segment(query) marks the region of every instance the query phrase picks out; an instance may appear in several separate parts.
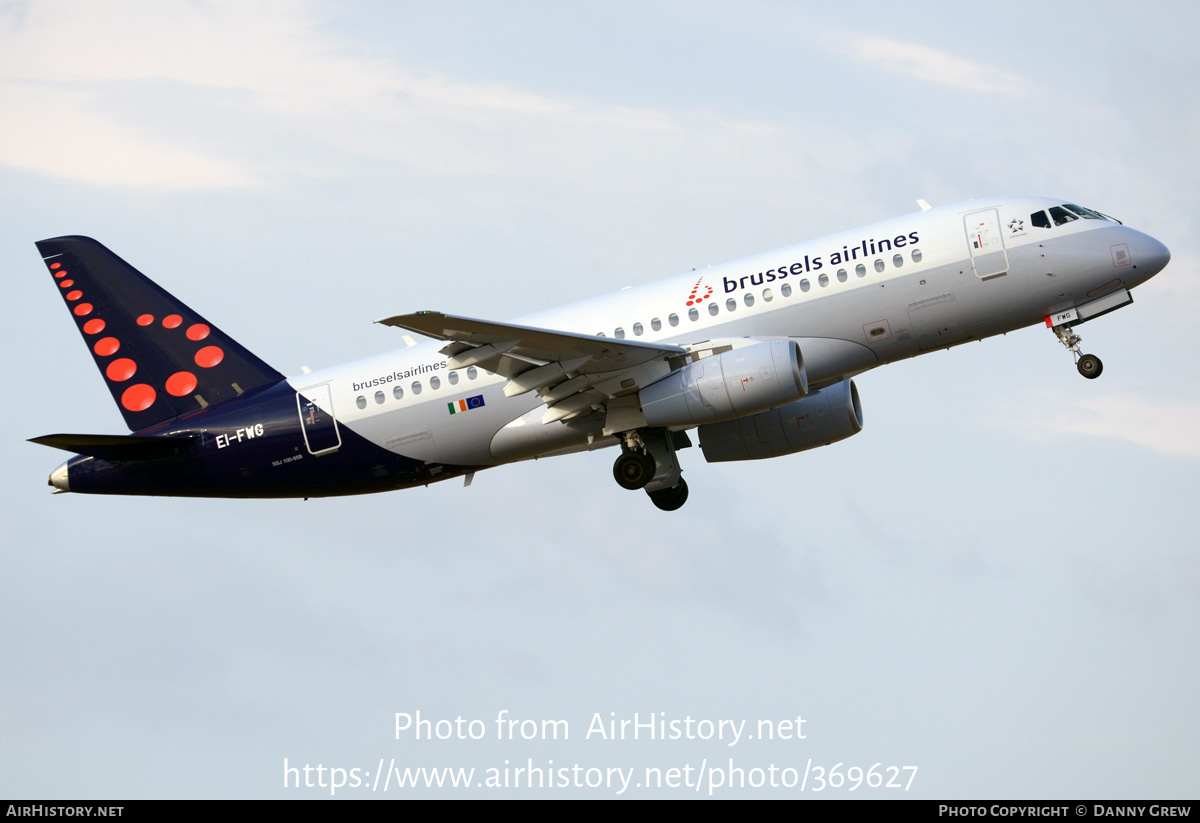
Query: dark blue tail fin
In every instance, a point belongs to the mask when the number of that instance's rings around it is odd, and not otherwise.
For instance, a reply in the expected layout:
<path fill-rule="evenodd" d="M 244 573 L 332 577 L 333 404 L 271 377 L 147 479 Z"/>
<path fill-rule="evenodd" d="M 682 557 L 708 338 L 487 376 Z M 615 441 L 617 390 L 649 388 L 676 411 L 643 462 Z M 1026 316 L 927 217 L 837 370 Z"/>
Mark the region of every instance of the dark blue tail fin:
<path fill-rule="evenodd" d="M 261 386 L 273 384 L 283 379 L 282 375 L 95 240 L 86 237 L 70 236 L 40 241 L 36 244 L 129 429 L 138 431 Z"/>

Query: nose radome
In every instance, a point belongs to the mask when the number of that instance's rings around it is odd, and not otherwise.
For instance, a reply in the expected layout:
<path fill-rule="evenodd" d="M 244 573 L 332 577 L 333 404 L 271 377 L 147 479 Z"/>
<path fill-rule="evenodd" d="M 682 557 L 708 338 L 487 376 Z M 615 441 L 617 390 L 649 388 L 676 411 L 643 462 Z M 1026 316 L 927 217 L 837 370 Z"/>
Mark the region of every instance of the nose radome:
<path fill-rule="evenodd" d="M 1156 274 L 1164 268 L 1170 260 L 1171 256 L 1169 249 L 1162 243 L 1155 238 L 1142 234 L 1139 239 L 1137 246 L 1138 257 L 1135 261 L 1143 271 L 1149 270 L 1149 274 Z"/>

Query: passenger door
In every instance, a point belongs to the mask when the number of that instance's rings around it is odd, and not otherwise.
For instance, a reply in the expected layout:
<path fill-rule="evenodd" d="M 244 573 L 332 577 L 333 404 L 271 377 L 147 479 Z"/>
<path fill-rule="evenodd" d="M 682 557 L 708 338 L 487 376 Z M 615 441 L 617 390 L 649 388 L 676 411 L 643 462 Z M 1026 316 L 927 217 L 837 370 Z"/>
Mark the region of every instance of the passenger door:
<path fill-rule="evenodd" d="M 1009 265 L 997 209 L 990 208 L 968 213 L 964 218 L 964 227 L 966 232 L 967 242 L 976 276 L 983 280 L 999 277 L 1008 273 Z"/>

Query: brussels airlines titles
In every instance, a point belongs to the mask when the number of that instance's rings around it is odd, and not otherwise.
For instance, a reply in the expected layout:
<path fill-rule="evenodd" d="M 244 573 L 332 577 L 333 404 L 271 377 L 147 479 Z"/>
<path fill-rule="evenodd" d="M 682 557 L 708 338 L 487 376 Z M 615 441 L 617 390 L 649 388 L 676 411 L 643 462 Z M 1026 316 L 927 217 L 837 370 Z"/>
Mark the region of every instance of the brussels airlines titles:
<path fill-rule="evenodd" d="M 728 293 L 781 280 L 791 275 L 795 277 L 805 273 L 820 271 L 823 267 L 822 256 L 809 257 L 806 253 L 802 260 L 752 275 L 743 276 L 734 281 L 723 277 L 724 292 Z M 891 239 L 876 240 L 872 238 L 852 247 L 845 246 L 829 255 L 831 267 L 860 259 L 858 252 L 862 251 L 862 259 L 888 251 L 919 243 L 918 232 L 914 231 L 907 235 L 899 235 Z"/>

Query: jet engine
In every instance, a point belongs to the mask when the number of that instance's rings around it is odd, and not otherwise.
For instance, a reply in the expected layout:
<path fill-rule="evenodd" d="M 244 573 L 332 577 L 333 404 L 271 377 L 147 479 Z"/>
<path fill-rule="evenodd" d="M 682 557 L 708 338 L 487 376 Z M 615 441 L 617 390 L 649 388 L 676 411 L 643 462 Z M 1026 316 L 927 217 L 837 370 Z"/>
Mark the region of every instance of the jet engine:
<path fill-rule="evenodd" d="M 647 424 L 652 427 L 669 427 L 711 423 L 754 414 L 795 401 L 808 393 L 807 378 L 798 344 L 790 340 L 776 340 L 756 343 L 692 362 L 640 391 L 640 402 Z"/>
<path fill-rule="evenodd" d="M 861 431 L 863 422 L 858 392 L 852 380 L 843 381 L 810 393 L 798 400 L 782 407 L 740 418 L 699 426 L 700 446 L 708 463 L 769 458 L 793 453 L 837 442 Z"/>

